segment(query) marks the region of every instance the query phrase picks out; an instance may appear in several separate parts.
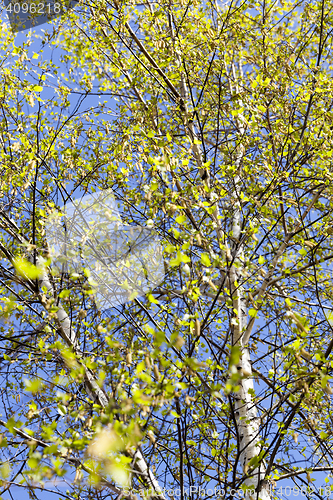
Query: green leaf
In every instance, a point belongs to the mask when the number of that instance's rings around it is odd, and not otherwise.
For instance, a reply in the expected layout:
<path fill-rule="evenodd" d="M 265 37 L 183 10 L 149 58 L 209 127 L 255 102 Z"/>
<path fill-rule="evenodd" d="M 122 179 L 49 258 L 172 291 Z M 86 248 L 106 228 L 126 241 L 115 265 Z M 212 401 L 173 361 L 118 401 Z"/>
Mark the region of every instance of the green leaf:
<path fill-rule="evenodd" d="M 171 259 L 169 264 L 170 264 L 171 267 L 176 267 L 180 265 L 182 263 L 187 263 L 191 261 L 191 260 L 187 255 L 183 254 L 179 251 L 177 253 L 177 257 L 173 259 Z"/>
<path fill-rule="evenodd" d="M 36 469 L 39 463 L 39 460 L 36 458 L 35 457 L 31 457 L 27 462 L 27 464 L 32 470 Z"/>
<path fill-rule="evenodd" d="M 6 426 L 8 430 L 12 433 L 15 433 L 16 435 L 16 432 L 14 432 L 14 428 L 16 425 L 15 419 L 12 417 L 10 417 L 7 421 Z"/>
<path fill-rule="evenodd" d="M 58 407 L 58 413 L 62 416 L 66 415 L 67 413 L 67 408 L 63 405 L 59 404 Z"/>
<path fill-rule="evenodd" d="M 184 223 L 187 219 L 188 218 L 184 215 L 178 215 L 180 216 L 176 217 L 175 221 L 180 224 Z"/>
<path fill-rule="evenodd" d="M 156 299 L 155 299 L 153 295 L 150 292 L 148 295 L 148 300 L 152 303 L 157 304 L 161 303 Z"/>
<path fill-rule="evenodd" d="M 30 392 L 34 394 L 39 392 L 43 387 L 43 384 L 41 380 L 37 378 L 36 378 L 32 380 L 24 379 L 25 387 L 26 391 Z"/>
<path fill-rule="evenodd" d="M 108 471 L 115 482 L 120 484 L 121 486 L 125 488 L 129 486 L 130 478 L 130 473 L 129 469 L 128 464 L 124 463 L 120 463 L 120 461 L 112 460 L 109 466 L 108 467 Z M 121 457 L 121 459 L 125 458 L 127 457 Z"/>
<path fill-rule="evenodd" d="M 248 313 L 250 317 L 252 317 L 256 318 L 258 314 L 258 311 L 256 309 L 252 308 L 250 309 L 249 309 Z"/>
<path fill-rule="evenodd" d="M 333 312 L 330 312 L 325 314 L 328 321 L 331 326 L 333 326 Z"/>
<path fill-rule="evenodd" d="M 20 257 L 15 259 L 14 259 L 13 263 L 16 271 L 18 275 L 19 275 L 26 279 L 36 279 L 42 276 L 44 269 L 41 267 L 37 267 L 33 264 L 32 264 L 28 261 Z"/>
<path fill-rule="evenodd" d="M 197 442 L 192 440 L 187 440 L 186 443 L 186 445 L 191 446 L 197 446 Z"/>
<path fill-rule="evenodd" d="M 5 461 L 0 467 L 0 476 L 4 479 L 8 478 L 10 474 L 11 470 L 11 469 L 10 465 L 8 461 Z"/>
<path fill-rule="evenodd" d="M 209 267 L 211 266 L 211 262 L 208 254 L 206 253 L 202 253 L 201 256 L 201 262 L 204 266 Z"/>
<path fill-rule="evenodd" d="M 91 276 L 91 272 L 89 268 L 84 268 L 83 271 L 84 275 L 88 278 Z"/>
<path fill-rule="evenodd" d="M 159 185 L 159 183 L 157 182 L 151 182 L 150 187 L 151 191 L 154 192 L 158 189 Z"/>
<path fill-rule="evenodd" d="M 51 444 L 53 445 L 50 445 L 44 448 L 43 453 L 43 454 L 47 455 L 48 454 L 55 454 L 57 452 L 58 448 L 56 444 Z"/>
<path fill-rule="evenodd" d="M 232 346 L 229 360 L 229 367 L 231 367 L 233 365 L 237 365 L 239 362 L 241 353 L 240 348 L 238 345 Z"/>
<path fill-rule="evenodd" d="M 5 437 L 6 438 L 2 438 L 0 441 L 0 448 L 7 448 L 8 444 L 7 438 Z"/>
<path fill-rule="evenodd" d="M 164 249 L 166 252 L 171 254 L 172 253 L 176 251 L 176 247 L 175 246 L 171 244 L 167 244 Z"/>

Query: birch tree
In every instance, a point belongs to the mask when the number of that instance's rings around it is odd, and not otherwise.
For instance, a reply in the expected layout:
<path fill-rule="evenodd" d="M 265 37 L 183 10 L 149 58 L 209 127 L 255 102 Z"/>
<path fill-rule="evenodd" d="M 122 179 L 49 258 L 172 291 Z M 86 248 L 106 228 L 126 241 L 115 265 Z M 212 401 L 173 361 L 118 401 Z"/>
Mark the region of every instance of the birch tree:
<path fill-rule="evenodd" d="M 1 166 L 1 264 L 1 375 L 2 379 L 1 498 L 17 498 L 17 488 L 27 489 L 32 498 L 45 498 L 50 492 L 67 499 L 114 498 L 192 499 L 241 497 L 264 500 L 292 496 L 329 498 L 332 481 L 331 389 L 332 359 L 332 167 L 332 71 L 331 36 L 333 21 L 330 6 L 323 2 L 236 2 L 162 1 L 154 2 L 89 0 L 37 30 L 24 31 L 17 37 L 5 23 L 1 32 L 0 148 Z M 121 305 L 99 308 L 84 258 L 79 272 L 56 272 L 45 229 L 52 215 L 86 195 L 112 189 L 121 219 L 126 225 L 154 229 L 162 245 L 165 275 L 161 284 Z"/>

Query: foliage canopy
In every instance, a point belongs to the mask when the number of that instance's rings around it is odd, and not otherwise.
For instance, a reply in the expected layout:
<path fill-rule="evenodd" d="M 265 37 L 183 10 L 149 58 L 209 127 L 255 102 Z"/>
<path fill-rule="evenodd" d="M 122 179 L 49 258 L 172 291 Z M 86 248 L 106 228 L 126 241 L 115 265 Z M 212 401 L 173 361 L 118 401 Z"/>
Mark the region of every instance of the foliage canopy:
<path fill-rule="evenodd" d="M 332 12 L 326 2 L 226 2 L 189 0 L 152 2 L 89 0 L 50 24 L 15 37 L 4 23 L 0 36 L 1 84 L 0 88 L 1 298 L 1 372 L 2 382 L 1 495 L 6 495 L 17 483 L 42 499 L 41 485 L 57 491 L 47 480 L 73 480 L 57 493 L 70 500 L 140 495 L 147 489 L 153 498 L 162 498 L 163 488 L 180 490 L 182 498 L 197 498 L 193 488 L 220 488 L 228 498 L 232 489 L 256 488 L 251 498 L 272 498 L 285 478 L 310 498 L 312 488 L 321 499 L 328 495 L 332 469 L 331 399 L 332 347 L 332 165 Z M 45 224 L 49 214 L 85 194 L 112 188 L 123 221 L 130 226 L 154 227 L 164 247 L 165 279 L 158 288 L 121 306 L 99 312 L 89 285 L 88 273 L 56 275 L 46 249 Z M 319 489 L 324 471 L 328 490 Z"/>

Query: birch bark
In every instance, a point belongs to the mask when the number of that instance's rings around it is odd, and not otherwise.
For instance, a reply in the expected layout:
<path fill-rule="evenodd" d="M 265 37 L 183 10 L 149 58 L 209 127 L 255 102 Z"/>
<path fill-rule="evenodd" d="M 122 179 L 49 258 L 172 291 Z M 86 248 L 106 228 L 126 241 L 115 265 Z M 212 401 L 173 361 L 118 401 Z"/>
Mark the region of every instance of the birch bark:
<path fill-rule="evenodd" d="M 270 495 L 268 483 L 265 479 L 266 464 L 262 460 L 256 468 L 249 469 L 249 462 L 260 454 L 260 437 L 259 433 L 260 425 L 257 408 L 253 399 L 254 388 L 250 356 L 247 345 L 248 337 L 244 343 L 244 333 L 247 328 L 247 310 L 244 290 L 239 286 L 242 276 L 242 268 L 244 264 L 243 244 L 234 243 L 241 240 L 241 207 L 239 202 L 240 196 L 241 169 L 244 150 L 241 145 L 237 148 L 235 161 L 236 167 L 236 175 L 234 180 L 232 233 L 233 242 L 231 248 L 232 265 L 229 273 L 233 307 L 237 312 L 235 323 L 232 327 L 232 346 L 238 346 L 241 353 L 237 369 L 242 375 L 239 392 L 235 394 L 236 416 L 236 421 L 240 438 L 240 460 L 245 477 L 250 470 L 249 477 L 245 478 L 243 484 L 254 489 L 261 500 L 270 500 Z M 181 94 L 184 105 L 184 124 L 193 143 L 192 148 L 202 179 L 210 189 L 210 177 L 204 166 L 203 158 L 196 131 L 192 121 L 188 120 L 188 113 L 186 102 L 187 92 L 184 74 L 181 76 Z M 213 215 L 216 226 L 216 230 L 220 245 L 223 240 L 226 249 L 226 254 L 229 255 L 229 248 L 220 224 L 218 203 L 215 203 L 215 211 Z M 239 142 L 245 131 L 244 122 L 241 115 L 237 121 L 238 132 L 236 140 Z M 215 199 L 213 193 L 208 193 L 207 198 L 211 201 Z M 237 81 L 234 65 L 232 65 L 234 83 Z M 176 57 L 180 66 L 181 62 L 176 48 L 175 47 Z M 232 85 L 229 77 L 230 92 L 233 93 Z M 236 84 L 236 94 L 240 93 Z M 242 102 L 239 102 L 239 107 L 242 108 Z M 242 74 L 241 64 L 239 70 Z M 250 492 L 245 497 L 249 498 Z M 206 172 L 206 176 L 202 175 Z"/>
<path fill-rule="evenodd" d="M 244 288 L 240 284 L 242 280 L 242 272 L 244 265 L 244 248 L 241 240 L 242 218 L 240 200 L 242 162 L 244 153 L 244 149 L 240 141 L 245 132 L 244 121 L 241 114 L 237 119 L 238 132 L 235 140 L 240 143 L 237 148 L 235 157 L 236 175 L 234 179 L 233 205 L 234 209 L 232 220 L 232 235 L 233 241 L 231 248 L 232 264 L 230 268 L 230 286 L 235 314 L 232 327 L 232 345 L 239 348 L 240 356 L 237 369 L 242 378 L 239 383 L 240 388 L 238 392 L 234 393 L 235 407 L 235 414 L 239 438 L 240 461 L 245 477 L 243 485 L 255 490 L 255 495 L 262 500 L 270 500 L 270 495 L 268 483 L 265 479 L 265 472 L 266 466 L 264 461 L 259 462 L 258 466 L 253 468 L 249 465 L 252 459 L 259 455 L 261 449 L 259 444 L 260 438 L 260 420 L 256 405 L 253 399 L 254 387 L 250 355 L 247 345 L 248 337 L 245 342 L 244 333 L 247 328 L 247 308 Z M 236 92 L 239 94 L 235 67 L 232 63 L 232 74 Z M 244 498 L 254 497 L 253 493 L 249 491 Z M 231 78 L 229 78 L 229 90 L 233 93 Z M 243 108 L 243 103 L 238 101 L 239 108 Z M 242 68 L 240 62 L 240 73 L 242 76 Z"/>

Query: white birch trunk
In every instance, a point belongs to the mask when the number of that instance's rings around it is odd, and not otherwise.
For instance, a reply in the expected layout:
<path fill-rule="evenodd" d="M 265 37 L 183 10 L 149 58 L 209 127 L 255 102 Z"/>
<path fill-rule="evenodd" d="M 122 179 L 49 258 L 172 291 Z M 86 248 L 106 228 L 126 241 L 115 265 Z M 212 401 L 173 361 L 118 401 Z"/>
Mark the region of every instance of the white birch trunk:
<path fill-rule="evenodd" d="M 253 392 L 254 388 L 251 363 L 249 351 L 246 345 L 243 345 L 243 334 L 247 325 L 247 310 L 243 291 L 239 286 L 235 287 L 235 282 L 240 282 L 239 268 L 232 266 L 230 275 L 231 281 L 231 288 L 233 299 L 233 307 L 238 313 L 236 320 L 237 324 L 233 325 L 232 342 L 233 346 L 238 346 L 240 350 L 240 357 L 237 369 L 240 374 L 247 378 L 242 378 L 239 383 L 240 389 L 237 393 L 234 393 L 235 405 L 235 416 L 238 430 L 240 451 L 240 461 L 244 475 L 253 469 L 249 465 L 250 460 L 260 454 L 260 447 L 258 444 L 260 438 L 259 433 L 260 420 L 256 406 L 253 400 Z M 260 483 L 264 480 L 266 467 L 263 461 L 259 467 L 254 468 L 250 475 L 243 483 L 256 492 L 246 494 L 245 498 L 256 497 L 257 491 L 261 500 L 270 500 L 270 494 L 267 482 Z"/>
<path fill-rule="evenodd" d="M 230 271 L 231 290 L 233 299 L 233 306 L 237 311 L 237 325 L 233 325 L 232 343 L 240 348 L 241 355 L 237 368 L 239 372 L 248 376 L 240 381 L 240 391 L 235 394 L 236 406 L 235 411 L 240 443 L 240 461 L 245 476 L 249 470 L 249 462 L 261 452 L 258 443 L 260 439 L 259 433 L 260 419 L 252 396 L 254 388 L 249 350 L 243 340 L 244 333 L 247 327 L 247 310 L 244 291 L 234 283 L 240 283 L 242 277 L 241 272 L 244 261 L 242 244 L 236 250 L 236 244 L 233 244 L 234 251 L 232 256 L 239 267 L 232 265 Z M 233 205 L 234 211 L 232 225 L 233 238 L 238 241 L 241 237 L 241 207 L 239 202 L 240 172 L 243 155 L 243 147 L 239 146 L 236 158 L 236 173 Z M 268 482 L 264 481 L 266 465 L 262 463 L 252 471 L 249 477 L 242 482 L 256 491 L 252 495 L 249 491 L 245 498 L 255 498 L 258 493 L 261 500 L 270 500 Z M 184 76 L 182 74 L 181 83 L 181 94 L 184 100 L 185 110 L 185 125 L 193 142 L 192 148 L 201 176 L 204 172 L 201 147 L 193 141 L 198 138 L 192 122 L 188 120 L 188 114 L 185 100 L 187 92 Z M 216 202 L 216 211 L 212 214 L 216 225 L 216 231 L 220 242 L 224 240 L 224 234 L 219 221 L 219 208 Z M 244 133 L 244 121 L 241 116 L 238 120 L 238 136 L 241 137 Z M 210 188 L 210 180 L 208 172 L 204 181 Z M 233 66 L 234 81 L 236 81 L 235 71 Z M 208 195 L 208 199 L 213 200 L 212 194 Z M 233 93 L 231 83 L 229 79 L 231 93 Z M 228 246 L 225 240 L 226 247 L 228 252 Z M 238 106 L 242 108 L 242 102 Z"/>
<path fill-rule="evenodd" d="M 244 341 L 244 333 L 247 328 L 247 307 L 243 288 L 239 285 L 242 280 L 242 271 L 244 264 L 243 244 L 237 244 L 241 239 L 241 206 L 239 202 L 240 196 L 241 170 L 244 151 L 241 144 L 237 150 L 235 162 L 236 174 L 234 181 L 233 205 L 234 209 L 232 224 L 232 236 L 234 240 L 232 253 L 233 261 L 230 271 L 230 279 L 233 307 L 237 312 L 232 329 L 232 345 L 239 347 L 240 357 L 237 369 L 243 378 L 239 382 L 240 390 L 234 394 L 235 404 L 235 416 L 238 430 L 240 451 L 240 461 L 244 475 L 250 472 L 249 476 L 244 480 L 243 485 L 251 487 L 252 491 L 246 494 L 245 498 L 256 498 L 258 493 L 260 500 L 270 500 L 270 494 L 268 482 L 264 481 L 266 465 L 263 461 L 256 468 L 249 466 L 250 461 L 260 453 L 259 437 L 260 420 L 253 396 L 254 387 L 250 355 L 247 345 Z M 239 138 L 245 133 L 244 121 L 241 115 L 237 121 Z M 234 65 L 232 65 L 233 77 L 236 82 L 236 77 Z M 232 85 L 229 79 L 230 90 L 232 94 Z M 240 91 L 236 85 L 236 92 Z M 238 106 L 243 107 L 240 101 Z"/>

